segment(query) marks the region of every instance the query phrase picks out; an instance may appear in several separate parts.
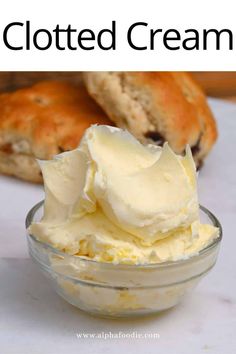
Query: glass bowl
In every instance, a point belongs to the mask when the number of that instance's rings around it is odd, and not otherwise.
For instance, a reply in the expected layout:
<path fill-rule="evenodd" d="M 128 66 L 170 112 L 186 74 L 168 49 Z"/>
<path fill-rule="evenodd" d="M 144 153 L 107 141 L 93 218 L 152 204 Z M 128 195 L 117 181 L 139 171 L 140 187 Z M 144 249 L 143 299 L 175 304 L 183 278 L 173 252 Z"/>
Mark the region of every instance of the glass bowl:
<path fill-rule="evenodd" d="M 104 263 L 86 259 L 78 256 L 72 256 L 62 252 L 45 243 L 39 241 L 31 234 L 27 234 L 29 254 L 51 281 L 57 293 L 71 304 L 91 314 L 113 317 L 125 317 L 145 315 L 159 312 L 172 307 L 179 303 L 187 293 L 193 289 L 202 277 L 206 275 L 213 267 L 216 261 L 222 234 L 221 225 L 214 215 L 204 207 L 200 205 L 200 218 L 202 222 L 214 225 L 219 228 L 219 237 L 196 255 L 184 260 L 144 265 L 133 265 Z M 29 212 L 26 219 L 27 229 L 33 221 L 38 221 L 42 218 L 43 201 L 33 207 Z"/>

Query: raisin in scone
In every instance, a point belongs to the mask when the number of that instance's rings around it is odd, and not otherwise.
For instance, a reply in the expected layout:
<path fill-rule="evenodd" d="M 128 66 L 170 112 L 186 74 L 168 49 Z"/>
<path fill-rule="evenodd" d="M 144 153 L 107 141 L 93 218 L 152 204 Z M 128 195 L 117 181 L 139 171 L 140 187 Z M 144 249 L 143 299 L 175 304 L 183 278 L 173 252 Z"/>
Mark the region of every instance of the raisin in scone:
<path fill-rule="evenodd" d="M 86 128 L 95 123 L 104 124 L 112 124 L 100 107 L 90 97 L 84 87 L 78 87 L 67 83 L 52 81 L 38 83 L 31 87 L 18 90 L 14 92 L 0 94 L 0 173 L 16 176 L 22 179 L 34 182 L 41 182 L 42 178 L 36 158 L 43 159 L 50 159 L 54 155 L 77 147 Z"/>
<path fill-rule="evenodd" d="M 112 121 L 119 127 L 128 129 L 133 134 L 143 143 L 155 143 L 160 145 L 167 140 L 176 153 L 183 153 L 187 143 L 191 146 L 196 164 L 200 166 L 204 158 L 209 152 L 217 137 L 217 133 L 216 124 L 207 103 L 205 95 L 201 89 L 193 79 L 191 75 L 183 72 L 84 72 L 83 77 L 84 81 L 89 93 L 104 110 Z"/>

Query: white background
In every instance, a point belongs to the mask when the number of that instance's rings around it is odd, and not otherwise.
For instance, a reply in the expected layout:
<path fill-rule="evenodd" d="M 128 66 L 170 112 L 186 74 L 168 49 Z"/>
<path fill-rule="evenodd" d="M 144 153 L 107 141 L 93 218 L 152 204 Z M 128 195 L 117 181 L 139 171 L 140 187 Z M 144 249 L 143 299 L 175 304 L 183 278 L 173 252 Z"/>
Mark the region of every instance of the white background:
<path fill-rule="evenodd" d="M 68 1 L 54 0 L 42 0 L 38 1 L 26 0 L 8 0 L 1 5 L 0 18 L 0 70 L 7 70 L 148 70 L 236 70 L 236 36 L 235 1 L 229 0 L 220 1 L 202 0 L 195 1 L 185 0 L 167 0 L 163 1 L 151 0 L 141 1 L 135 0 L 101 0 L 87 1 L 72 0 Z M 30 19 L 32 27 L 32 33 L 36 30 L 44 27 L 51 31 L 59 24 L 66 27 L 70 24 L 77 29 L 91 28 L 95 33 L 104 28 L 111 28 L 111 20 L 116 20 L 117 28 L 117 50 L 102 51 L 98 48 L 92 51 L 84 51 L 80 49 L 76 51 L 59 51 L 53 48 L 45 51 L 40 51 L 33 49 L 29 51 L 11 51 L 3 45 L 2 34 L 6 25 L 14 21 L 24 22 Z M 219 52 L 212 48 L 205 51 L 188 51 L 184 50 L 172 51 L 166 50 L 160 42 L 160 47 L 153 51 L 135 51 L 129 47 L 126 39 L 127 31 L 130 25 L 138 21 L 143 21 L 149 24 L 147 28 L 140 30 L 137 38 L 138 42 L 148 44 L 149 29 L 161 28 L 165 30 L 175 28 L 181 32 L 188 28 L 196 28 L 199 32 L 204 28 L 208 29 L 213 28 L 218 29 L 229 28 L 234 34 L 234 50 L 230 51 L 223 47 Z M 10 38 L 14 35 L 15 44 L 24 42 L 24 29 L 20 28 L 13 31 Z"/>

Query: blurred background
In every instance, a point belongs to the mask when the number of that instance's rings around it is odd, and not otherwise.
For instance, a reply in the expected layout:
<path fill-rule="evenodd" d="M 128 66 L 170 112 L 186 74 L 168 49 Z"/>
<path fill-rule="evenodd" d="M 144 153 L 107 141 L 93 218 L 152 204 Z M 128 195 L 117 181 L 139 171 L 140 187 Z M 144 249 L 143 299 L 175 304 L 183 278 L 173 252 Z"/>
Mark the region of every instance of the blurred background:
<path fill-rule="evenodd" d="M 205 91 L 208 96 L 226 98 L 224 99 L 232 100 L 236 102 L 236 72 L 194 72 L 193 75 Z"/>
<path fill-rule="evenodd" d="M 0 72 L 0 91 L 10 91 L 18 88 L 23 86 L 27 86 L 41 80 L 52 79 L 57 79 L 78 83 L 81 81 L 80 74 L 79 72 Z M 236 72 L 193 72 L 192 74 L 205 91 L 208 96 L 218 97 L 236 102 Z"/>

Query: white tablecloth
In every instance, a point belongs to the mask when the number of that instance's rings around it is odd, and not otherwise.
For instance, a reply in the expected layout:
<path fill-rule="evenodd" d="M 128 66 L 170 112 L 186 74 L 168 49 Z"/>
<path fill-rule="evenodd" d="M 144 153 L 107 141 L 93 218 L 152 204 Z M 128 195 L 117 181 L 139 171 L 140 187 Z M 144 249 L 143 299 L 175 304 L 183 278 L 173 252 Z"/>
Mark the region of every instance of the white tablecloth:
<path fill-rule="evenodd" d="M 43 188 L 2 176 L 0 178 L 0 238 L 1 242 L 0 251 L 0 354 L 38 354 L 83 353 L 119 353 L 126 352 L 138 354 L 146 352 L 153 353 L 200 354 L 198 353 L 231 354 L 236 353 L 236 235 L 234 230 L 236 215 L 236 105 L 217 100 L 209 100 L 217 119 L 220 138 L 199 174 L 199 185 L 200 201 L 217 215 L 223 226 L 224 236 L 219 258 L 217 264 L 211 273 L 203 280 L 190 297 L 177 307 L 157 316 L 132 320 L 113 320 L 94 318 L 74 308 L 56 295 L 48 282 L 28 257 L 25 238 L 24 218 L 27 212 L 34 204 L 43 198 Z M 119 339 L 78 338 L 81 334 L 85 336 L 94 333 L 101 337 L 107 335 L 124 337 Z M 158 339 L 143 337 L 150 335 L 156 336 L 158 332 Z M 142 338 L 127 338 L 131 332 L 133 337 L 142 336 Z"/>

